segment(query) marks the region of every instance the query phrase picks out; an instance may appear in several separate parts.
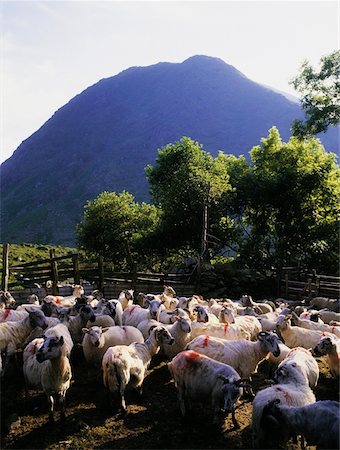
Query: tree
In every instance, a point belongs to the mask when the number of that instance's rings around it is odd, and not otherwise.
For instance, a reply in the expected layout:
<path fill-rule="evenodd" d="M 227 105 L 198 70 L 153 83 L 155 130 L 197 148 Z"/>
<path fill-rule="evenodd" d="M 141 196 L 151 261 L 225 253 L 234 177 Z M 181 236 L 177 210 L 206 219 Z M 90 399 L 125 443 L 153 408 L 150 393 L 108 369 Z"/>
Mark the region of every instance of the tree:
<path fill-rule="evenodd" d="M 140 204 L 134 201 L 132 194 L 125 192 L 118 194 L 114 192 L 103 192 L 95 199 L 86 203 L 83 220 L 77 227 L 77 232 L 79 244 L 88 251 L 93 254 L 100 255 L 114 262 L 123 264 L 125 261 L 131 269 L 138 260 L 138 250 L 142 247 L 144 242 L 157 226 L 159 218 L 159 213 L 156 207 L 145 203 Z"/>
<path fill-rule="evenodd" d="M 335 161 L 335 155 L 326 151 L 317 139 L 302 140 L 293 136 L 287 144 L 282 142 L 278 131 L 274 126 L 269 132 L 268 138 L 262 139 L 262 145 L 254 147 L 250 152 L 252 164 L 247 203 L 245 210 L 245 218 L 250 235 L 242 249 L 242 258 L 250 264 L 269 268 L 273 266 L 279 268 L 285 265 L 298 264 L 307 267 L 327 267 L 327 271 L 336 270 L 338 258 L 338 224 L 340 208 L 340 171 Z"/>
<path fill-rule="evenodd" d="M 292 125 L 293 134 L 301 138 L 305 136 L 311 136 L 327 130 L 330 125 L 338 125 L 340 118 L 340 51 L 336 51 L 320 59 L 320 71 L 315 71 L 311 65 L 306 61 L 301 66 L 299 75 L 293 79 L 291 83 L 297 91 L 302 95 L 301 102 L 303 108 L 307 116 L 306 121 L 296 120 Z"/>
<path fill-rule="evenodd" d="M 202 242 L 203 223 L 207 218 L 207 211 L 214 206 L 224 191 L 231 189 L 225 161 L 225 156 L 222 152 L 215 158 L 210 154 L 202 149 L 202 145 L 184 136 L 180 141 L 166 146 L 159 149 L 155 165 L 146 167 L 146 172 L 152 198 L 156 205 L 162 209 L 162 214 L 159 232 L 162 237 L 162 245 L 169 248 L 179 248 L 187 245 L 198 251 Z"/>

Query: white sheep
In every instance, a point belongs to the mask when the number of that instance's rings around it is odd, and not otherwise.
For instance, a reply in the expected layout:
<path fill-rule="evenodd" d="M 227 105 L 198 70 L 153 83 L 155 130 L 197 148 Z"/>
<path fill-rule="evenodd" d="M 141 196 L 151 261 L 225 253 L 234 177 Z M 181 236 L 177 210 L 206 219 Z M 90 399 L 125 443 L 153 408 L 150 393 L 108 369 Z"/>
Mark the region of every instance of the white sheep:
<path fill-rule="evenodd" d="M 150 332 L 153 328 L 163 325 L 162 324 L 162 323 L 153 319 L 148 319 L 150 320 L 145 320 L 139 323 L 137 327 L 138 330 L 141 331 L 145 341 L 149 336 Z"/>
<path fill-rule="evenodd" d="M 263 331 L 261 324 L 257 318 L 253 316 L 247 315 L 237 316 L 230 307 L 223 307 L 219 314 L 219 323 L 233 323 L 249 333 L 252 339 L 256 339 L 259 332 Z"/>
<path fill-rule="evenodd" d="M 52 338 L 54 337 L 60 339 L 62 336 L 64 343 L 64 344 L 66 351 L 66 357 L 70 357 L 73 346 L 74 346 L 72 338 L 66 324 L 60 323 L 52 327 L 48 328 L 44 331 L 44 336 L 42 337 L 48 338 Z"/>
<path fill-rule="evenodd" d="M 137 327 L 140 322 L 144 320 L 151 319 L 158 320 L 159 316 L 159 311 L 163 301 L 157 299 L 149 300 L 147 297 L 146 301 L 148 305 L 148 309 L 141 308 L 139 305 L 135 305 L 129 306 L 124 310 L 123 315 L 123 324 L 126 325 L 133 326 Z"/>
<path fill-rule="evenodd" d="M 340 340 L 336 339 L 337 338 L 330 336 L 322 337 L 318 343 L 313 349 L 313 354 L 316 356 L 322 356 L 327 355 L 329 365 L 332 376 L 339 377 L 340 369 Z"/>
<path fill-rule="evenodd" d="M 294 319 L 295 324 L 300 327 L 311 330 L 318 330 L 318 331 L 331 333 L 340 338 L 340 328 L 336 326 L 312 321 L 313 320 L 303 319 L 299 318 L 293 311 L 292 315 Z"/>
<path fill-rule="evenodd" d="M 218 319 L 214 314 L 209 312 L 207 307 L 199 305 L 196 305 L 193 310 L 193 311 L 196 316 L 196 321 L 199 322 L 219 323 Z"/>
<path fill-rule="evenodd" d="M 307 349 L 311 348 L 316 346 L 322 336 L 327 335 L 332 335 L 331 333 L 323 332 L 315 330 L 310 330 L 296 326 L 292 327 L 291 324 L 291 315 L 285 316 L 279 316 L 277 320 L 277 328 L 283 339 L 286 345 L 291 348 L 298 347 L 303 347 Z"/>
<path fill-rule="evenodd" d="M 44 329 L 48 328 L 47 327 L 46 317 L 41 310 L 32 308 L 27 308 L 28 315 L 24 318 L 18 321 L 0 323 L 0 353 L 6 351 L 7 355 L 9 356 L 15 353 L 17 347 L 23 344 L 33 329 L 33 328 L 38 327 Z"/>
<path fill-rule="evenodd" d="M 84 328 L 87 324 L 89 322 L 93 324 L 96 318 L 93 308 L 89 305 L 83 305 L 79 307 L 79 315 L 72 317 L 70 315 L 71 310 L 66 310 L 60 311 L 59 318 L 61 322 L 65 324 L 68 328 L 72 337 L 73 343 L 81 343 L 83 336 L 82 328 Z"/>
<path fill-rule="evenodd" d="M 258 340 L 255 342 L 243 339 L 237 340 L 227 340 L 219 338 L 207 336 L 198 336 L 187 345 L 186 349 L 193 350 L 230 366 L 236 370 L 242 378 L 248 378 L 255 372 L 260 361 L 264 359 L 270 352 L 279 357 L 280 350 L 279 345 L 280 341 L 277 335 L 274 333 L 259 332 L 258 336 Z"/>
<path fill-rule="evenodd" d="M 335 312 L 339 312 L 340 304 L 340 303 L 339 299 L 332 299 L 324 297 L 316 297 L 310 301 L 310 306 L 311 306 L 317 309 L 322 309 L 327 308 L 327 309 Z"/>
<path fill-rule="evenodd" d="M 96 365 L 100 365 L 104 354 L 108 348 L 118 345 L 129 345 L 134 342 L 143 343 L 144 339 L 140 331 L 134 327 L 128 326 L 116 326 L 105 328 L 95 326 L 90 328 L 83 328 L 84 337 L 82 344 L 85 359 L 89 363 Z"/>
<path fill-rule="evenodd" d="M 270 313 L 268 312 L 273 312 L 273 309 L 271 305 L 267 303 L 263 302 L 255 302 L 253 301 L 251 296 L 247 295 L 243 295 L 240 300 L 243 306 L 248 307 L 253 307 L 256 313 L 261 314 Z"/>
<path fill-rule="evenodd" d="M 315 388 L 317 384 L 319 377 L 319 368 L 317 363 L 311 352 L 301 347 L 297 347 L 289 351 L 283 360 L 278 366 L 275 373 L 275 379 L 280 383 L 284 382 L 285 373 L 290 373 L 289 370 L 287 372 L 287 365 L 292 365 L 300 370 L 308 384 L 310 388 Z"/>
<path fill-rule="evenodd" d="M 49 420 L 54 423 L 54 418 L 53 411 L 55 402 L 54 397 L 58 398 L 61 406 L 61 420 L 65 420 L 65 395 L 70 386 L 72 375 L 71 367 L 67 355 L 67 348 L 64 342 L 63 336 L 60 337 L 52 336 L 45 339 L 39 338 L 31 342 L 25 349 L 23 355 L 23 369 L 27 393 L 27 386 L 32 386 L 43 390 L 47 397 L 49 402 Z"/>
<path fill-rule="evenodd" d="M 193 400 L 205 404 L 211 404 L 214 415 L 213 421 L 216 425 L 220 423 L 222 408 L 227 414 L 231 413 L 234 426 L 238 428 L 239 426 L 235 417 L 235 405 L 242 393 L 243 382 L 237 372 L 232 367 L 190 350 L 179 353 L 168 365 L 169 370 L 175 382 L 176 387 L 178 391 L 178 398 L 182 415 L 186 416 L 187 408 L 186 402 Z"/>
<path fill-rule="evenodd" d="M 122 306 L 122 308 L 124 311 L 127 307 L 132 305 L 133 303 L 133 296 L 134 292 L 133 290 L 123 289 L 120 293 L 118 299 Z"/>
<path fill-rule="evenodd" d="M 167 330 L 169 331 L 174 339 L 174 342 L 170 345 L 166 343 L 161 345 L 161 349 L 162 353 L 166 355 L 167 358 L 172 358 L 178 353 L 184 349 L 187 344 L 191 339 L 191 321 L 186 317 L 181 317 L 177 316 L 175 324 L 170 325 L 166 325 Z"/>
<path fill-rule="evenodd" d="M 95 309 L 95 314 L 98 315 L 104 315 L 102 314 L 110 315 L 114 320 L 116 325 L 122 326 L 122 322 L 123 310 L 122 304 L 117 300 L 107 300 L 103 298 L 101 298 L 98 303 L 96 308 Z"/>
<path fill-rule="evenodd" d="M 8 307 L 12 307 L 14 306 L 16 302 L 13 296 L 7 291 L 0 291 L 0 309 L 3 309 Z"/>
<path fill-rule="evenodd" d="M 321 309 L 323 310 L 319 310 L 318 313 L 320 316 L 321 320 L 325 323 L 330 324 L 330 322 L 334 321 L 336 322 L 340 322 L 340 313 L 332 311 L 325 309 Z"/>
<path fill-rule="evenodd" d="M 170 345 L 174 341 L 171 335 L 163 326 L 154 328 L 151 332 L 147 340 L 143 343 L 133 343 L 128 346 L 120 345 L 113 347 L 109 347 L 103 357 L 102 363 L 103 375 L 103 381 L 109 398 L 116 393 L 120 396 L 120 405 L 122 413 L 126 414 L 125 391 L 128 388 L 135 388 L 140 394 L 146 371 L 151 361 L 152 356 L 157 353 L 159 346 L 166 343 Z"/>
<path fill-rule="evenodd" d="M 241 326 L 234 324 L 224 323 L 226 324 L 220 323 L 216 324 L 192 322 L 191 339 L 200 335 L 206 335 L 223 338 L 224 339 L 251 339 L 251 334 Z"/>
<path fill-rule="evenodd" d="M 281 404 L 289 406 L 304 406 L 315 402 L 315 396 L 309 386 L 303 374 L 296 368 L 291 365 L 287 367 L 286 382 L 272 386 L 262 390 L 257 393 L 253 402 L 252 424 L 253 442 L 253 446 L 256 448 L 261 448 L 264 444 L 268 444 L 268 430 L 265 423 L 263 423 L 262 417 L 264 409 L 271 401 L 278 399 L 280 400 Z"/>
<path fill-rule="evenodd" d="M 23 308 L 22 310 L 6 309 L 8 308 L 0 310 L 0 324 L 1 322 L 5 322 L 18 321 L 24 319 L 25 317 L 29 317 L 27 311 Z M 30 305 L 26 305 L 26 307 L 31 307 Z"/>
<path fill-rule="evenodd" d="M 282 405 L 279 398 L 270 402 L 263 410 L 262 421 L 263 427 L 269 431 L 277 443 L 284 444 L 292 437 L 302 435 L 306 440 L 308 445 L 316 445 L 316 449 L 338 449 L 340 444 L 339 441 L 340 417 L 340 403 L 328 400 L 324 401 L 320 401 L 304 406 L 297 407 Z"/>

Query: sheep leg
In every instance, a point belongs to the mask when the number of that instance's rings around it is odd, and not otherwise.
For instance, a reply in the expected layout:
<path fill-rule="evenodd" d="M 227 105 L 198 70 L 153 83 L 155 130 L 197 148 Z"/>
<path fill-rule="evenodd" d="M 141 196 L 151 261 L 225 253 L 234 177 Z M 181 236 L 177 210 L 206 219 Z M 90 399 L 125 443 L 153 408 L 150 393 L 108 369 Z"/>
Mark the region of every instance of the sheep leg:
<path fill-rule="evenodd" d="M 49 420 L 52 424 L 53 423 L 55 422 L 53 413 L 54 407 L 54 399 L 52 395 L 50 395 L 49 397 L 48 395 L 49 407 Z"/>
<path fill-rule="evenodd" d="M 65 393 L 62 393 L 60 396 L 59 400 L 60 408 L 60 418 L 62 422 L 65 422 L 66 418 L 65 413 Z"/>

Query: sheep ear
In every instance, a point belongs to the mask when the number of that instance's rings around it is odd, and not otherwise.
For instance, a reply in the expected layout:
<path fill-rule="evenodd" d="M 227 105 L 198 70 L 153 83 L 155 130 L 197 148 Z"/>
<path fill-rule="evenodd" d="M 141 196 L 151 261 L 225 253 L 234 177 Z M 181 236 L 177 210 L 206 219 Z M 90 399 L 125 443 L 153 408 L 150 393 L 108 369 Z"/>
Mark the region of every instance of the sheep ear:
<path fill-rule="evenodd" d="M 102 333 L 104 333 L 109 330 L 110 327 L 106 327 L 102 328 Z"/>
<path fill-rule="evenodd" d="M 87 333 L 90 331 L 88 328 L 82 328 L 82 332 L 86 334 Z"/>

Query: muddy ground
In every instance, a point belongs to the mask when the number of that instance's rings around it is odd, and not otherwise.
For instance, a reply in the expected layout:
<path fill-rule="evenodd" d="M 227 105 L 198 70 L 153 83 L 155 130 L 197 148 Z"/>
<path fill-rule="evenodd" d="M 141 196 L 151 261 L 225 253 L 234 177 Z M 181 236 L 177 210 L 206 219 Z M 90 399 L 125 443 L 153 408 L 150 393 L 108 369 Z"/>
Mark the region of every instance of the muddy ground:
<path fill-rule="evenodd" d="M 172 381 L 165 361 L 156 355 L 145 380 L 144 391 L 141 398 L 132 392 L 127 395 L 128 415 L 124 418 L 107 407 L 100 372 L 93 369 L 88 370 L 79 348 L 72 360 L 74 381 L 67 394 L 66 424 L 61 424 L 57 412 L 57 423 L 53 425 L 48 423 L 47 409 L 47 401 L 42 392 L 31 390 L 27 401 L 25 402 L 22 374 L 14 368 L 1 385 L 1 448 L 32 449 L 59 448 L 143 449 L 251 449 L 251 430 L 250 426 L 252 407 L 251 402 L 246 401 L 237 409 L 236 416 L 241 429 L 235 430 L 230 419 L 226 421 L 223 431 L 211 425 L 212 414 L 209 405 L 197 406 L 187 420 L 182 418 L 178 406 L 175 387 Z M 331 379 L 325 358 L 319 358 L 320 379 L 316 394 L 318 400 L 330 399 L 339 400 L 339 390 L 338 381 Z M 267 375 L 265 365 L 261 366 L 257 379 L 259 386 Z M 290 443 L 284 448 L 298 450 L 301 445 Z"/>

